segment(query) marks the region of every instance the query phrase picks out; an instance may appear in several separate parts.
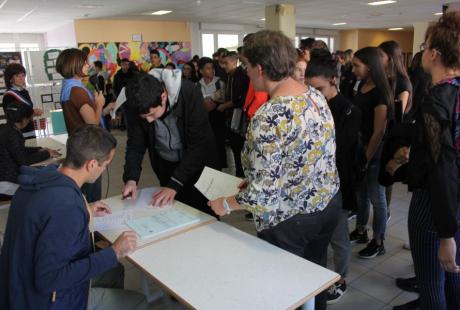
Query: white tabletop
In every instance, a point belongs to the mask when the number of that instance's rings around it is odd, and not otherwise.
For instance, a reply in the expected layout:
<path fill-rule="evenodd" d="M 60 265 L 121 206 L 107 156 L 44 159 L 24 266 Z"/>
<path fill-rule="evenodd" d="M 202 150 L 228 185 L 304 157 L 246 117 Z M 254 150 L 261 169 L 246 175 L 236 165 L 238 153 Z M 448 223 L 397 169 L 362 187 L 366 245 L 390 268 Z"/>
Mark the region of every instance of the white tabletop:
<path fill-rule="evenodd" d="M 186 305 L 195 309 L 243 310 L 294 309 L 302 305 L 338 280 L 340 275 L 326 269 L 221 222 L 213 222 L 140 249 L 129 256 L 129 260 L 149 275 Z"/>
<path fill-rule="evenodd" d="M 25 145 L 31 147 L 37 146 L 42 147 L 50 148 L 51 149 L 56 150 L 62 155 L 56 158 L 52 158 L 33 165 L 34 166 L 41 166 L 46 165 L 52 163 L 57 163 L 64 159 L 66 155 L 66 142 L 68 138 L 68 134 L 63 134 L 59 135 L 52 135 L 44 137 L 38 137 L 34 139 L 30 139 L 26 140 Z"/>

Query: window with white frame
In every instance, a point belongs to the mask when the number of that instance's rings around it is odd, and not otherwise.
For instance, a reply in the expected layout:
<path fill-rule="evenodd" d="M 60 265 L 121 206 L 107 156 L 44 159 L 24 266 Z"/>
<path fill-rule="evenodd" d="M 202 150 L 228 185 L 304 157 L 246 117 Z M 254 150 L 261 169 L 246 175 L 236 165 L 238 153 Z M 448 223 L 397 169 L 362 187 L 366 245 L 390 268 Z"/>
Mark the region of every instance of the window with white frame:
<path fill-rule="evenodd" d="M 15 51 L 15 43 L 0 43 L 0 52 L 10 52 Z"/>
<path fill-rule="evenodd" d="M 202 33 L 201 37 L 202 49 L 202 56 L 211 57 L 214 52 L 219 48 L 225 48 L 232 51 L 236 51 L 240 43 L 244 37 L 243 33 L 237 34 L 239 33 L 221 33 L 219 31 L 215 32 L 206 32 Z"/>

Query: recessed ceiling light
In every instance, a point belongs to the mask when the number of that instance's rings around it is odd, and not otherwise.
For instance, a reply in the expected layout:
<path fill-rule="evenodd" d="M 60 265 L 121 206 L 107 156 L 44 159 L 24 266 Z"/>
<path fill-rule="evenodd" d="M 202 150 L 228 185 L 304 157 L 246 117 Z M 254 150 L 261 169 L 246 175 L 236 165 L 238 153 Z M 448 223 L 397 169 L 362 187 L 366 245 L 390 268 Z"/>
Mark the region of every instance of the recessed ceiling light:
<path fill-rule="evenodd" d="M 368 5 L 376 6 L 380 5 L 391 4 L 395 3 L 398 1 L 390 0 L 384 0 L 386 1 L 381 1 L 369 2 Z"/>
<path fill-rule="evenodd" d="M 331 24 L 334 26 L 338 26 L 345 25 L 348 23 L 344 22 L 339 22 L 341 23 L 337 23 Z"/>
<path fill-rule="evenodd" d="M 266 20 L 266 18 L 262 18 L 259 20 L 264 21 Z"/>
<path fill-rule="evenodd" d="M 405 29 L 400 27 L 396 27 L 394 28 L 388 28 L 389 31 L 397 31 Z"/>
<path fill-rule="evenodd" d="M 436 12 L 438 13 L 433 13 L 433 15 L 438 16 L 443 15 L 443 13 L 441 12 Z"/>
<path fill-rule="evenodd" d="M 99 7 L 103 7 L 103 5 L 99 4 L 82 4 L 78 5 L 79 8 L 88 9 L 94 9 Z"/>
<path fill-rule="evenodd" d="M 0 9 L 6 4 L 8 0 L 4 0 L 0 5 Z"/>
<path fill-rule="evenodd" d="M 171 13 L 173 11 L 167 10 L 158 10 L 160 11 L 152 12 L 151 15 L 163 15 Z"/>

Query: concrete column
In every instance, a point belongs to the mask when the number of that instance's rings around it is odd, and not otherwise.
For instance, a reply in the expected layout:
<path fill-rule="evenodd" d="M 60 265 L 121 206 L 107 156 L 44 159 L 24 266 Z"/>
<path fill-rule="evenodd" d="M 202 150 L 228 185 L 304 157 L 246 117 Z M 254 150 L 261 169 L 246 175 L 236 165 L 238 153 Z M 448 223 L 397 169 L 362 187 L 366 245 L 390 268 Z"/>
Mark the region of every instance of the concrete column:
<path fill-rule="evenodd" d="M 279 4 L 275 5 L 266 6 L 265 11 L 265 28 L 271 30 L 276 30 L 281 31 L 292 40 L 295 41 L 296 30 L 295 5 L 287 4 Z"/>
<path fill-rule="evenodd" d="M 413 50 L 413 55 L 420 51 L 420 46 L 425 40 L 425 34 L 430 24 L 429 22 L 418 22 L 413 24 L 414 28 Z"/>

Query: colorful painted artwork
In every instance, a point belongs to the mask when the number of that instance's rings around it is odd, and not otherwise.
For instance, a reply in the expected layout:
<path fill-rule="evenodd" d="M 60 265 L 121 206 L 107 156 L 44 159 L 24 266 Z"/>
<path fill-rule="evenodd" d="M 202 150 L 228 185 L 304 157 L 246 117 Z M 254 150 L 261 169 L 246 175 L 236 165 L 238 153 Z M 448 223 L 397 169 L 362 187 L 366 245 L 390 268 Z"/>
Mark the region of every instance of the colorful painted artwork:
<path fill-rule="evenodd" d="M 150 51 L 155 49 L 159 51 L 164 66 L 170 61 L 180 67 L 185 63 L 191 60 L 191 53 L 190 42 L 106 42 L 104 43 L 80 43 L 79 48 L 88 53 L 88 62 L 92 63 L 97 60 L 101 61 L 110 78 L 112 78 L 119 68 L 120 59 L 126 58 L 135 62 L 140 69 L 150 68 Z"/>

